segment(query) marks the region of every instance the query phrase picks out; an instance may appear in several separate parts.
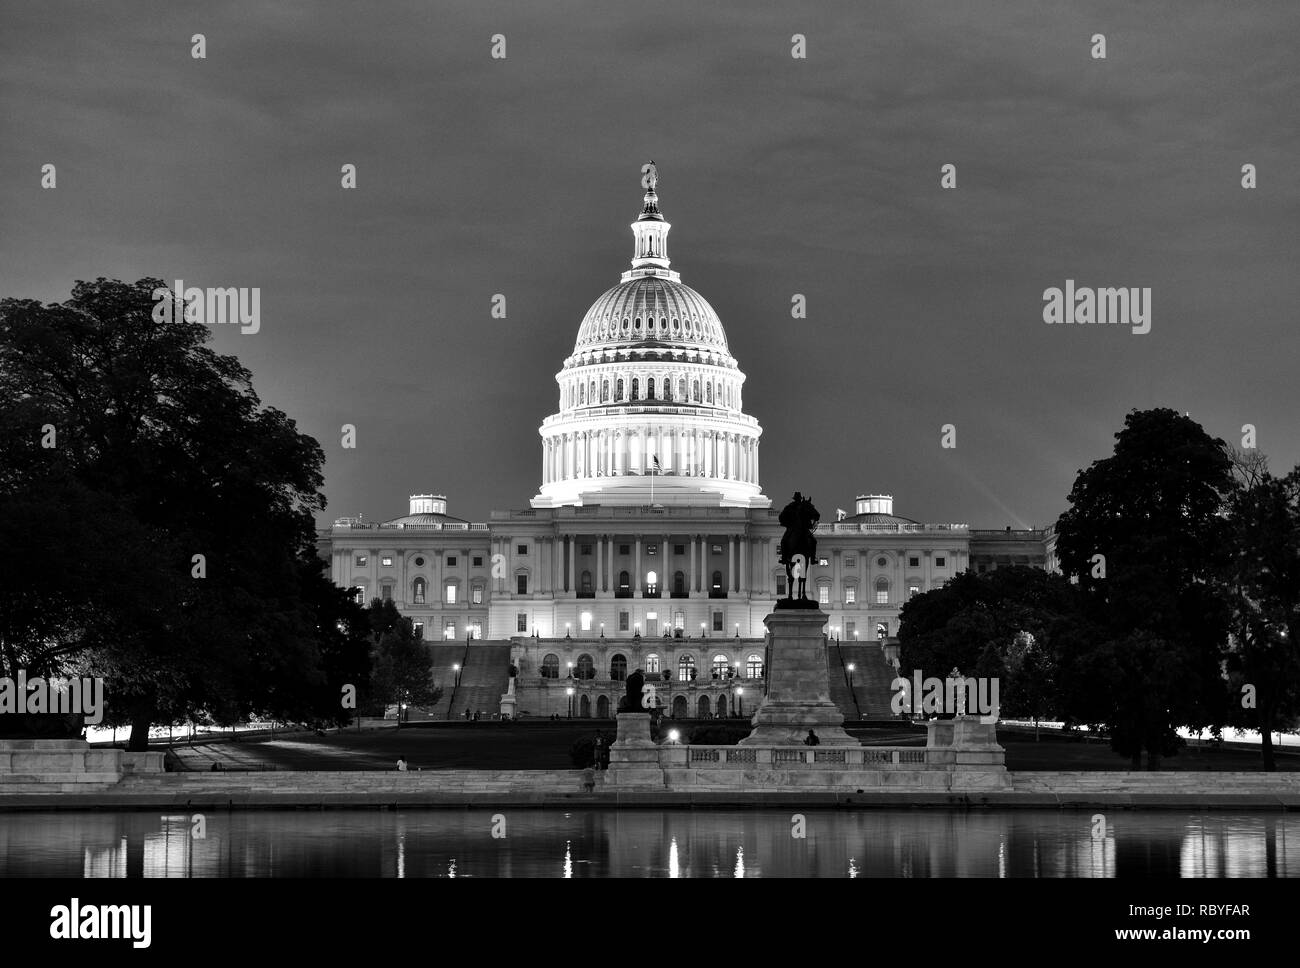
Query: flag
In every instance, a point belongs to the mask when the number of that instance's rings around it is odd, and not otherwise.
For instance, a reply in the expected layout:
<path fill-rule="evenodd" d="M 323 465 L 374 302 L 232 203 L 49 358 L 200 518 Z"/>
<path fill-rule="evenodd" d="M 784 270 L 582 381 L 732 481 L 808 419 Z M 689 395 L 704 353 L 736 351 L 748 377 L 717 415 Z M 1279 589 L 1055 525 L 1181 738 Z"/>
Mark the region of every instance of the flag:
<path fill-rule="evenodd" d="M 662 470 L 660 462 L 657 454 L 653 456 L 653 462 L 656 469 L 661 471 Z"/>

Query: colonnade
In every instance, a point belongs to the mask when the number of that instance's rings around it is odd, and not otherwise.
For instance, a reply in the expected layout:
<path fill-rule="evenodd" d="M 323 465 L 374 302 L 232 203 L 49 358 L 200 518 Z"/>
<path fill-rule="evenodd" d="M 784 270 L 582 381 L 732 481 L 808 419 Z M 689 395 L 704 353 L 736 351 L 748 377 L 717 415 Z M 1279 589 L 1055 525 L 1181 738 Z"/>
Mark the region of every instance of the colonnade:
<path fill-rule="evenodd" d="M 652 474 L 710 478 L 756 484 L 759 480 L 758 438 L 748 434 L 703 430 L 681 430 L 648 427 L 631 430 L 591 430 L 560 433 L 543 440 L 544 483 L 573 479 Z"/>

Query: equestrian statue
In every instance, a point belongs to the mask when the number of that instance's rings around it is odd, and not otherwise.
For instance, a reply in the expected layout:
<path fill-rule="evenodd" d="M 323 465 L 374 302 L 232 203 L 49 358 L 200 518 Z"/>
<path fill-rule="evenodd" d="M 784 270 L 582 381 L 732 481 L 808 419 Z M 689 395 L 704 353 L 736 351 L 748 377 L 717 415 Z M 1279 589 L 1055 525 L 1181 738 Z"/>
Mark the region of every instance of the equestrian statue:
<path fill-rule="evenodd" d="M 816 540 L 813 534 L 821 517 L 809 498 L 804 498 L 800 492 L 796 492 L 791 502 L 781 511 L 778 520 L 786 529 L 779 545 L 779 562 L 785 566 L 787 578 L 787 597 L 777 602 L 777 608 L 818 608 L 817 603 L 807 598 L 807 576 L 811 564 L 816 561 Z M 799 590 L 796 596 L 796 582 Z"/>

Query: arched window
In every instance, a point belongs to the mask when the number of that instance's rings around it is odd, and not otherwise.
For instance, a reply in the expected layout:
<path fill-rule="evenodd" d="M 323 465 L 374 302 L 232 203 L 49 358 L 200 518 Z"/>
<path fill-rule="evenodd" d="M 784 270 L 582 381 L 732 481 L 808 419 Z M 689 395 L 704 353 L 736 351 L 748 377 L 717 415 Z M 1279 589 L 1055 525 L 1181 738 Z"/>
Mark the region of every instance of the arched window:
<path fill-rule="evenodd" d="M 692 681 L 695 677 L 695 661 L 693 656 L 689 654 L 685 654 L 679 657 L 678 664 L 678 681 L 683 682 L 687 682 Z"/>
<path fill-rule="evenodd" d="M 616 387 L 616 400 L 621 402 L 624 398 L 624 380 L 618 377 Z"/>
<path fill-rule="evenodd" d="M 715 679 L 720 679 L 724 678 L 729 667 L 729 658 L 724 654 L 715 654 L 712 659 L 711 666 L 711 676 Z"/>
<path fill-rule="evenodd" d="M 656 654 L 652 653 L 646 656 L 645 661 L 646 668 L 645 670 L 647 674 L 658 674 L 661 672 L 660 665 L 660 657 Z"/>
<path fill-rule="evenodd" d="M 656 595 L 658 591 L 657 574 L 654 570 L 646 573 L 646 584 L 645 591 L 647 595 Z"/>
<path fill-rule="evenodd" d="M 746 677 L 750 679 L 755 679 L 762 678 L 763 674 L 763 663 L 762 656 L 755 654 L 751 654 L 747 657 L 746 666 Z"/>
<path fill-rule="evenodd" d="M 677 719 L 685 718 L 687 715 L 688 704 L 685 696 L 679 695 L 673 699 L 672 714 L 672 718 Z"/>
<path fill-rule="evenodd" d="M 700 402 L 700 384 L 698 380 L 694 380 L 692 387 L 692 398 L 694 402 Z"/>
<path fill-rule="evenodd" d="M 624 570 L 619 573 L 619 590 L 625 592 L 630 589 L 630 576 L 628 571 Z"/>
<path fill-rule="evenodd" d="M 885 577 L 879 577 L 875 583 L 876 604 L 888 604 L 889 600 L 889 582 Z"/>
<path fill-rule="evenodd" d="M 627 677 L 627 663 L 626 658 L 622 653 L 611 656 L 610 667 L 610 679 L 617 681 L 624 681 Z"/>
<path fill-rule="evenodd" d="M 683 572 L 679 570 L 674 573 L 673 593 L 676 595 L 685 595 L 685 577 Z"/>
<path fill-rule="evenodd" d="M 704 719 L 710 718 L 711 714 L 711 701 L 707 695 L 702 695 L 698 697 L 697 706 L 697 717 Z"/>
<path fill-rule="evenodd" d="M 714 571 L 712 577 L 712 582 L 711 586 L 714 592 L 722 592 L 722 575 L 721 571 Z"/>
<path fill-rule="evenodd" d="M 683 402 L 687 402 L 687 382 L 685 378 L 681 378 L 678 383 L 678 399 Z"/>
<path fill-rule="evenodd" d="M 574 674 L 576 679 L 583 680 L 590 680 L 595 678 L 595 668 L 593 659 L 590 654 L 583 653 L 578 659 Z"/>
<path fill-rule="evenodd" d="M 591 704 L 590 697 L 585 693 L 580 697 L 579 712 L 580 718 L 591 718 Z"/>
<path fill-rule="evenodd" d="M 631 384 L 631 400 L 635 401 L 639 399 L 639 378 L 633 377 Z"/>
<path fill-rule="evenodd" d="M 877 625 L 877 636 L 879 640 L 884 640 L 889 635 L 887 622 L 882 622 Z"/>
<path fill-rule="evenodd" d="M 598 698 L 596 706 L 596 717 L 603 719 L 609 718 L 609 701 L 607 697 L 603 695 Z"/>
<path fill-rule="evenodd" d="M 726 718 L 727 714 L 727 710 L 726 697 L 723 695 L 718 695 L 716 702 L 716 714 L 718 718 Z"/>
<path fill-rule="evenodd" d="M 713 385 L 711 382 L 706 384 L 706 402 L 712 405 L 714 397 L 713 390 Z"/>
<path fill-rule="evenodd" d="M 413 583 L 413 602 L 416 604 L 424 604 L 426 600 L 426 583 L 425 579 L 421 577 L 417 577 Z"/>
<path fill-rule="evenodd" d="M 593 592 L 591 571 L 587 570 L 584 570 L 581 575 L 581 591 L 585 594 L 590 594 Z"/>
<path fill-rule="evenodd" d="M 559 656 L 553 653 L 549 653 L 544 657 L 541 668 L 541 674 L 542 678 L 559 679 Z"/>
<path fill-rule="evenodd" d="M 593 404 L 597 403 L 597 390 L 594 378 L 590 383 L 588 398 L 589 402 Z"/>
<path fill-rule="evenodd" d="M 362 585 L 353 586 L 352 592 L 354 601 L 357 603 L 362 605 L 366 604 L 366 588 Z"/>
<path fill-rule="evenodd" d="M 608 402 L 610 395 L 610 388 L 608 380 L 602 380 L 601 397 L 601 402 Z"/>
<path fill-rule="evenodd" d="M 586 400 L 586 388 L 585 384 L 579 387 L 579 404 L 585 404 Z"/>

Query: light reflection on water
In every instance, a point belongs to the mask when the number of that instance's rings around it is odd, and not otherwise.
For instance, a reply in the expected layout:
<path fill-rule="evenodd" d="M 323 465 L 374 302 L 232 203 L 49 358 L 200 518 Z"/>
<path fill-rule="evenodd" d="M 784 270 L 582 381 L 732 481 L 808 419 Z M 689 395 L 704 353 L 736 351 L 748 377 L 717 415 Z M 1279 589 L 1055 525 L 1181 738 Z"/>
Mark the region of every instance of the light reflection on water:
<path fill-rule="evenodd" d="M 842 877 L 1279 877 L 1300 875 L 1300 818 L 1285 814 L 1110 813 L 1104 840 L 1094 840 L 1091 813 L 1054 811 L 946 812 L 935 810 L 805 811 L 806 838 L 794 838 L 789 811 L 584 811 L 521 810 L 510 813 L 507 837 L 494 838 L 491 811 L 207 812 L 205 839 L 193 839 L 191 816 L 136 812 L 0 814 L 0 876 L 143 877 L 742 877 L 805 876 Z"/>

